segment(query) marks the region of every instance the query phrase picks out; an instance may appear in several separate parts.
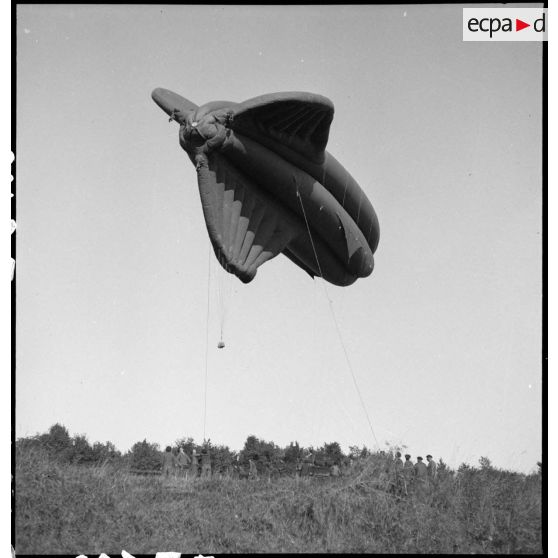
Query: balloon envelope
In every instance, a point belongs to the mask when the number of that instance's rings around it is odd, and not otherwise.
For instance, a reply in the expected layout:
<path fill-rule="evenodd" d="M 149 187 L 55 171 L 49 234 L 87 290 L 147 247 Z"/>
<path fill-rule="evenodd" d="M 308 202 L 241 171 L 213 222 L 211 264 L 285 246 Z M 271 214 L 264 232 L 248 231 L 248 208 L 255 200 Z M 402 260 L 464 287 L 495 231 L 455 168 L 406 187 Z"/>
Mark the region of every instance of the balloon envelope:
<path fill-rule="evenodd" d="M 302 92 L 287 92 L 262 95 L 240 103 L 215 101 L 199 106 L 169 90 L 158 88 L 152 92 L 152 99 L 174 120 L 180 124 L 179 141 L 195 167 L 204 216 L 212 246 L 221 265 L 244 282 L 251 281 L 262 264 L 281 253 L 312 276 L 319 276 L 336 285 L 351 285 L 357 278 L 369 276 L 374 266 L 374 255 L 379 239 L 379 223 L 372 204 L 348 171 L 326 150 L 334 109 L 330 100 L 320 95 Z"/>

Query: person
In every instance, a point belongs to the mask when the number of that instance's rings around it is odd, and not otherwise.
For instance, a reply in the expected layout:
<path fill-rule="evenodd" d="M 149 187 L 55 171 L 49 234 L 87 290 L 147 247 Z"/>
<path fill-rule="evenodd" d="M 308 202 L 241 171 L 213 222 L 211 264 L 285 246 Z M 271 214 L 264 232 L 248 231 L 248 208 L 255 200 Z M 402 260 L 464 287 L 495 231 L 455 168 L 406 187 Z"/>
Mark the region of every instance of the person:
<path fill-rule="evenodd" d="M 184 453 L 184 449 L 180 446 L 177 457 L 177 461 L 178 469 L 180 476 L 186 476 L 187 470 L 191 460 L 188 455 Z"/>
<path fill-rule="evenodd" d="M 191 462 L 190 467 L 190 477 L 193 479 L 197 478 L 198 474 L 198 457 L 196 453 L 196 449 L 193 449 Z"/>
<path fill-rule="evenodd" d="M 404 489 L 405 485 L 403 475 L 404 464 L 401 458 L 401 454 L 398 450 L 395 454 L 395 458 L 393 464 L 391 473 L 390 486 L 390 491 L 393 492 L 397 495 L 404 493 Z"/>
<path fill-rule="evenodd" d="M 433 460 L 432 455 L 430 455 L 430 454 L 426 456 L 428 461 L 427 470 L 429 480 L 432 481 L 434 480 L 436 476 L 437 466 L 435 461 Z"/>
<path fill-rule="evenodd" d="M 308 476 L 312 476 L 314 471 L 315 461 L 316 458 L 315 455 L 311 449 L 307 449 L 307 455 L 303 459 L 302 469 L 301 474 L 306 477 Z"/>
<path fill-rule="evenodd" d="M 417 488 L 417 492 L 419 496 L 423 496 L 425 492 L 428 475 L 427 467 L 423 461 L 423 459 L 421 456 L 417 456 L 417 462 L 414 466 L 414 479 L 416 483 Z"/>
<path fill-rule="evenodd" d="M 266 455 L 263 462 L 263 474 L 269 484 L 271 482 L 272 466 L 272 464 L 269 456 L 267 455 Z"/>
<path fill-rule="evenodd" d="M 414 465 L 411 459 L 411 454 L 405 454 L 405 460 L 402 473 L 403 473 L 404 491 L 407 495 L 409 492 L 413 481 L 414 473 Z"/>
<path fill-rule="evenodd" d="M 297 457 L 296 461 L 295 476 L 296 478 L 300 478 L 302 474 L 302 459 L 299 457 Z"/>
<path fill-rule="evenodd" d="M 340 475 L 340 469 L 337 463 L 334 463 L 331 467 L 331 471 L 330 473 L 332 477 L 339 477 Z"/>
<path fill-rule="evenodd" d="M 162 471 L 164 476 L 167 477 L 173 473 L 176 465 L 176 458 L 172 451 L 171 446 L 167 446 L 165 451 L 163 455 L 163 464 Z"/>
<path fill-rule="evenodd" d="M 205 479 L 211 478 L 211 458 L 207 447 L 203 447 L 201 454 L 201 477 Z"/>
<path fill-rule="evenodd" d="M 243 470 L 242 466 L 240 462 L 240 456 L 238 453 L 232 465 L 233 474 L 233 478 L 238 479 L 243 478 Z"/>
<path fill-rule="evenodd" d="M 427 467 L 423 461 L 423 459 L 421 456 L 417 456 L 417 462 L 414 466 L 415 478 L 419 480 L 426 480 L 426 479 L 428 475 L 428 471 Z"/>
<path fill-rule="evenodd" d="M 249 476 L 248 478 L 252 480 L 256 480 L 258 478 L 258 474 L 256 462 L 258 459 L 258 455 L 256 454 L 255 453 L 254 457 L 249 459 Z"/>

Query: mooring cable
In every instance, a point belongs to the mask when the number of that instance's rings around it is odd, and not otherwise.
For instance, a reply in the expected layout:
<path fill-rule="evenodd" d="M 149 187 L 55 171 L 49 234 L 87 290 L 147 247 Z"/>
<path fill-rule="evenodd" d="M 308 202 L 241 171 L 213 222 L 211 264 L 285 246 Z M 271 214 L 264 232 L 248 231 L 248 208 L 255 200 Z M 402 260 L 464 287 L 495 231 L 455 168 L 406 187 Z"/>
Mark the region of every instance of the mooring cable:
<path fill-rule="evenodd" d="M 365 405 L 348 353 L 338 323 L 327 288 L 320 265 L 319 260 L 309 225 L 301 196 L 298 189 L 298 185 L 296 185 L 296 191 L 305 221 L 316 262 L 320 275 L 326 297 L 328 299 L 330 311 L 334 322 L 338 337 L 342 347 L 349 370 L 363 410 L 367 420 L 370 430 L 378 448 L 380 447 L 368 412 Z"/>

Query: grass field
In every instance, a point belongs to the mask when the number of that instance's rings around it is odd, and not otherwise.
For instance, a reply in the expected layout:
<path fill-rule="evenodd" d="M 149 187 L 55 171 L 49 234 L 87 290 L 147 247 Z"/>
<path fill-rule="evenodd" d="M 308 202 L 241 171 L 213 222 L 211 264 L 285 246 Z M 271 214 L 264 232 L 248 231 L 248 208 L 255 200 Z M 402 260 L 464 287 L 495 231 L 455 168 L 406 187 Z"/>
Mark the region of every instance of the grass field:
<path fill-rule="evenodd" d="M 540 474 L 524 475 L 487 467 L 462 469 L 458 474 L 446 470 L 426 494 L 413 493 L 400 498 L 388 493 L 389 476 L 386 472 L 386 457 L 376 454 L 361 460 L 342 478 L 282 478 L 272 481 L 221 480 L 193 481 L 178 478 L 140 477 L 105 466 L 90 467 L 58 463 L 42 451 L 18 450 L 16 458 L 16 553 L 27 554 L 55 553 L 97 555 L 102 552 L 119 555 L 123 548 L 132 553 L 154 553 L 158 551 L 174 551 L 186 553 L 324 552 L 393 553 L 542 553 L 541 516 L 541 478 Z"/>

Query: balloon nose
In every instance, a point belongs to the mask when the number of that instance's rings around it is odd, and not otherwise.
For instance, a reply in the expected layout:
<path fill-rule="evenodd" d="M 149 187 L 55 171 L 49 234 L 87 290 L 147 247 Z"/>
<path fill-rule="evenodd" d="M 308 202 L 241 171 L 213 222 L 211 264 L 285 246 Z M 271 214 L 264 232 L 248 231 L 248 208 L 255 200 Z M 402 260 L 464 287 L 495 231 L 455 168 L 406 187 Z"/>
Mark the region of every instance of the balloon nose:
<path fill-rule="evenodd" d="M 207 138 L 204 136 L 198 126 L 199 123 L 194 121 L 188 124 L 187 121 L 183 131 L 183 136 L 185 141 L 191 146 L 198 147 L 204 144 Z"/>
<path fill-rule="evenodd" d="M 168 115 L 173 119 L 180 122 L 180 118 L 184 119 L 187 113 L 197 109 L 197 105 L 177 94 L 169 90 L 162 88 L 155 88 L 151 95 L 156 104 Z"/>

